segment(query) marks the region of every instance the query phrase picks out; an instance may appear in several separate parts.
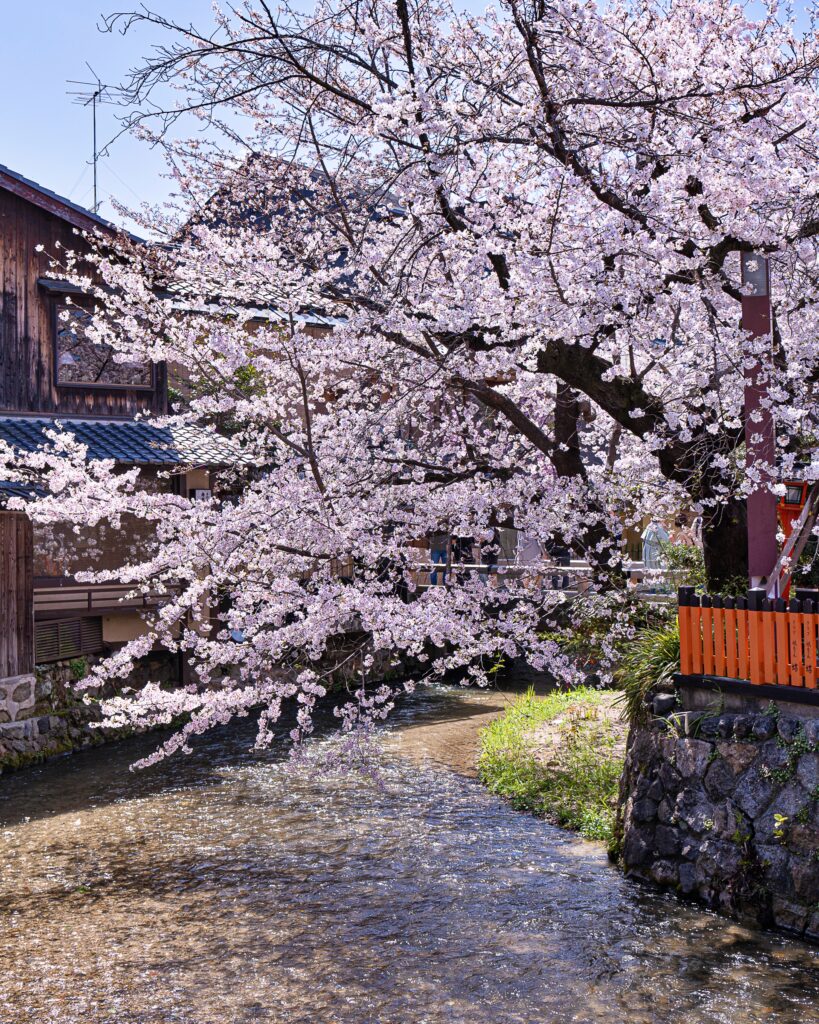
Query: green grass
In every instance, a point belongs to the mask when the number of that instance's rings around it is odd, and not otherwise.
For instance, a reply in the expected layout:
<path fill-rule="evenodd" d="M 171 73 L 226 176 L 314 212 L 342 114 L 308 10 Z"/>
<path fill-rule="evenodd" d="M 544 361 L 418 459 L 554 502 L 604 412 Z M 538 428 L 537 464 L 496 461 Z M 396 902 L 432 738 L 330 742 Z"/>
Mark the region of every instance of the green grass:
<path fill-rule="evenodd" d="M 624 758 L 615 748 L 617 733 L 609 720 L 601 716 L 600 707 L 606 699 L 599 690 L 580 688 L 569 692 L 557 692 L 538 698 L 532 690 L 519 697 L 507 711 L 482 732 L 478 771 L 480 779 L 491 791 L 508 799 L 513 807 L 540 815 L 587 838 L 603 840 L 613 849 L 616 800 Z M 540 724 L 552 722 L 560 740 L 548 749 L 545 761 L 535 757 L 532 733 Z"/>

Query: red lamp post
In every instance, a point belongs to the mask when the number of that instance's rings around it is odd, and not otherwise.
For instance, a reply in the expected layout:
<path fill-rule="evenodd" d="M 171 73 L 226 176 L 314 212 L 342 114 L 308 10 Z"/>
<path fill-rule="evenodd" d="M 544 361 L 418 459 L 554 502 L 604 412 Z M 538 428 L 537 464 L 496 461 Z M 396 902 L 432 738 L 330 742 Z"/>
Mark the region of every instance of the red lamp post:
<path fill-rule="evenodd" d="M 771 410 L 761 403 L 767 394 L 767 358 L 763 355 L 746 373 L 744 397 L 745 417 L 746 466 L 764 464 L 763 482 L 766 476 L 770 482 L 775 469 L 776 450 L 774 421 Z M 777 562 L 777 497 L 762 485 L 749 495 L 747 501 L 748 549 L 748 569 L 751 587 L 757 587 L 769 576 Z M 751 293 L 742 296 L 742 328 L 754 337 L 771 336 L 770 282 L 768 260 L 754 253 L 742 252 L 741 257 L 742 284 L 752 287 Z"/>

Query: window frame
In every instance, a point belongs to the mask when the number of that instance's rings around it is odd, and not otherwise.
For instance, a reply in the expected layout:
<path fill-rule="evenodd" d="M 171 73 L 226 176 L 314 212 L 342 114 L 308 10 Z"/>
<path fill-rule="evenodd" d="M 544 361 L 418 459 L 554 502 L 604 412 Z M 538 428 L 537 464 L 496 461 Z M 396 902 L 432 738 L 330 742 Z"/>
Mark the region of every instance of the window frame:
<path fill-rule="evenodd" d="M 59 380 L 59 309 L 74 306 L 93 315 L 93 309 L 89 309 L 88 305 L 92 300 L 92 296 L 69 294 L 55 295 L 50 297 L 50 310 L 51 342 L 53 365 L 53 380 L 55 388 L 85 391 L 98 391 L 137 392 L 146 394 L 155 392 L 157 381 L 155 363 L 148 363 L 150 382 L 146 384 L 129 384 L 82 382 L 68 382 Z M 71 302 L 66 302 L 66 298 L 70 298 Z"/>

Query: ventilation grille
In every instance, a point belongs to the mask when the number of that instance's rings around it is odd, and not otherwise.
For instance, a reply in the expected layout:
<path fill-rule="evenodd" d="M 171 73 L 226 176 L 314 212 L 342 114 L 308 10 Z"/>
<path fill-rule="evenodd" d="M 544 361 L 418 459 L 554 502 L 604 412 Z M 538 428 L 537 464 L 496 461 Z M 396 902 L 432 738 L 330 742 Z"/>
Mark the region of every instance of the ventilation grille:
<path fill-rule="evenodd" d="M 102 621 L 100 617 L 89 617 L 77 619 L 48 621 L 37 623 L 35 629 L 35 659 L 37 663 L 50 662 L 78 657 L 82 655 L 99 652 L 103 649 L 102 630 Z"/>

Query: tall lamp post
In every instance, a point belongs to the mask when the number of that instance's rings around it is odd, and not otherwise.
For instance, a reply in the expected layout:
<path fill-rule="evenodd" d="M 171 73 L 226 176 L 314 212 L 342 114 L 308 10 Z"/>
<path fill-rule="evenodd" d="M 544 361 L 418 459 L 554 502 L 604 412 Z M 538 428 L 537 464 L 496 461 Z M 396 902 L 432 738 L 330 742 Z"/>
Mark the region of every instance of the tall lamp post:
<path fill-rule="evenodd" d="M 777 498 L 764 484 L 764 478 L 775 472 L 776 447 L 774 422 L 771 410 L 762 401 L 767 395 L 768 357 L 762 356 L 750 368 L 746 368 L 744 397 L 745 413 L 746 467 L 762 464 L 770 469 L 760 482 L 761 486 L 749 494 L 747 501 L 748 569 L 751 587 L 758 587 L 770 574 L 777 563 L 778 553 L 776 538 L 777 528 Z M 750 294 L 742 294 L 742 328 L 754 337 L 771 336 L 770 277 L 768 259 L 752 252 L 742 252 L 741 257 L 742 284 L 750 287 Z"/>

